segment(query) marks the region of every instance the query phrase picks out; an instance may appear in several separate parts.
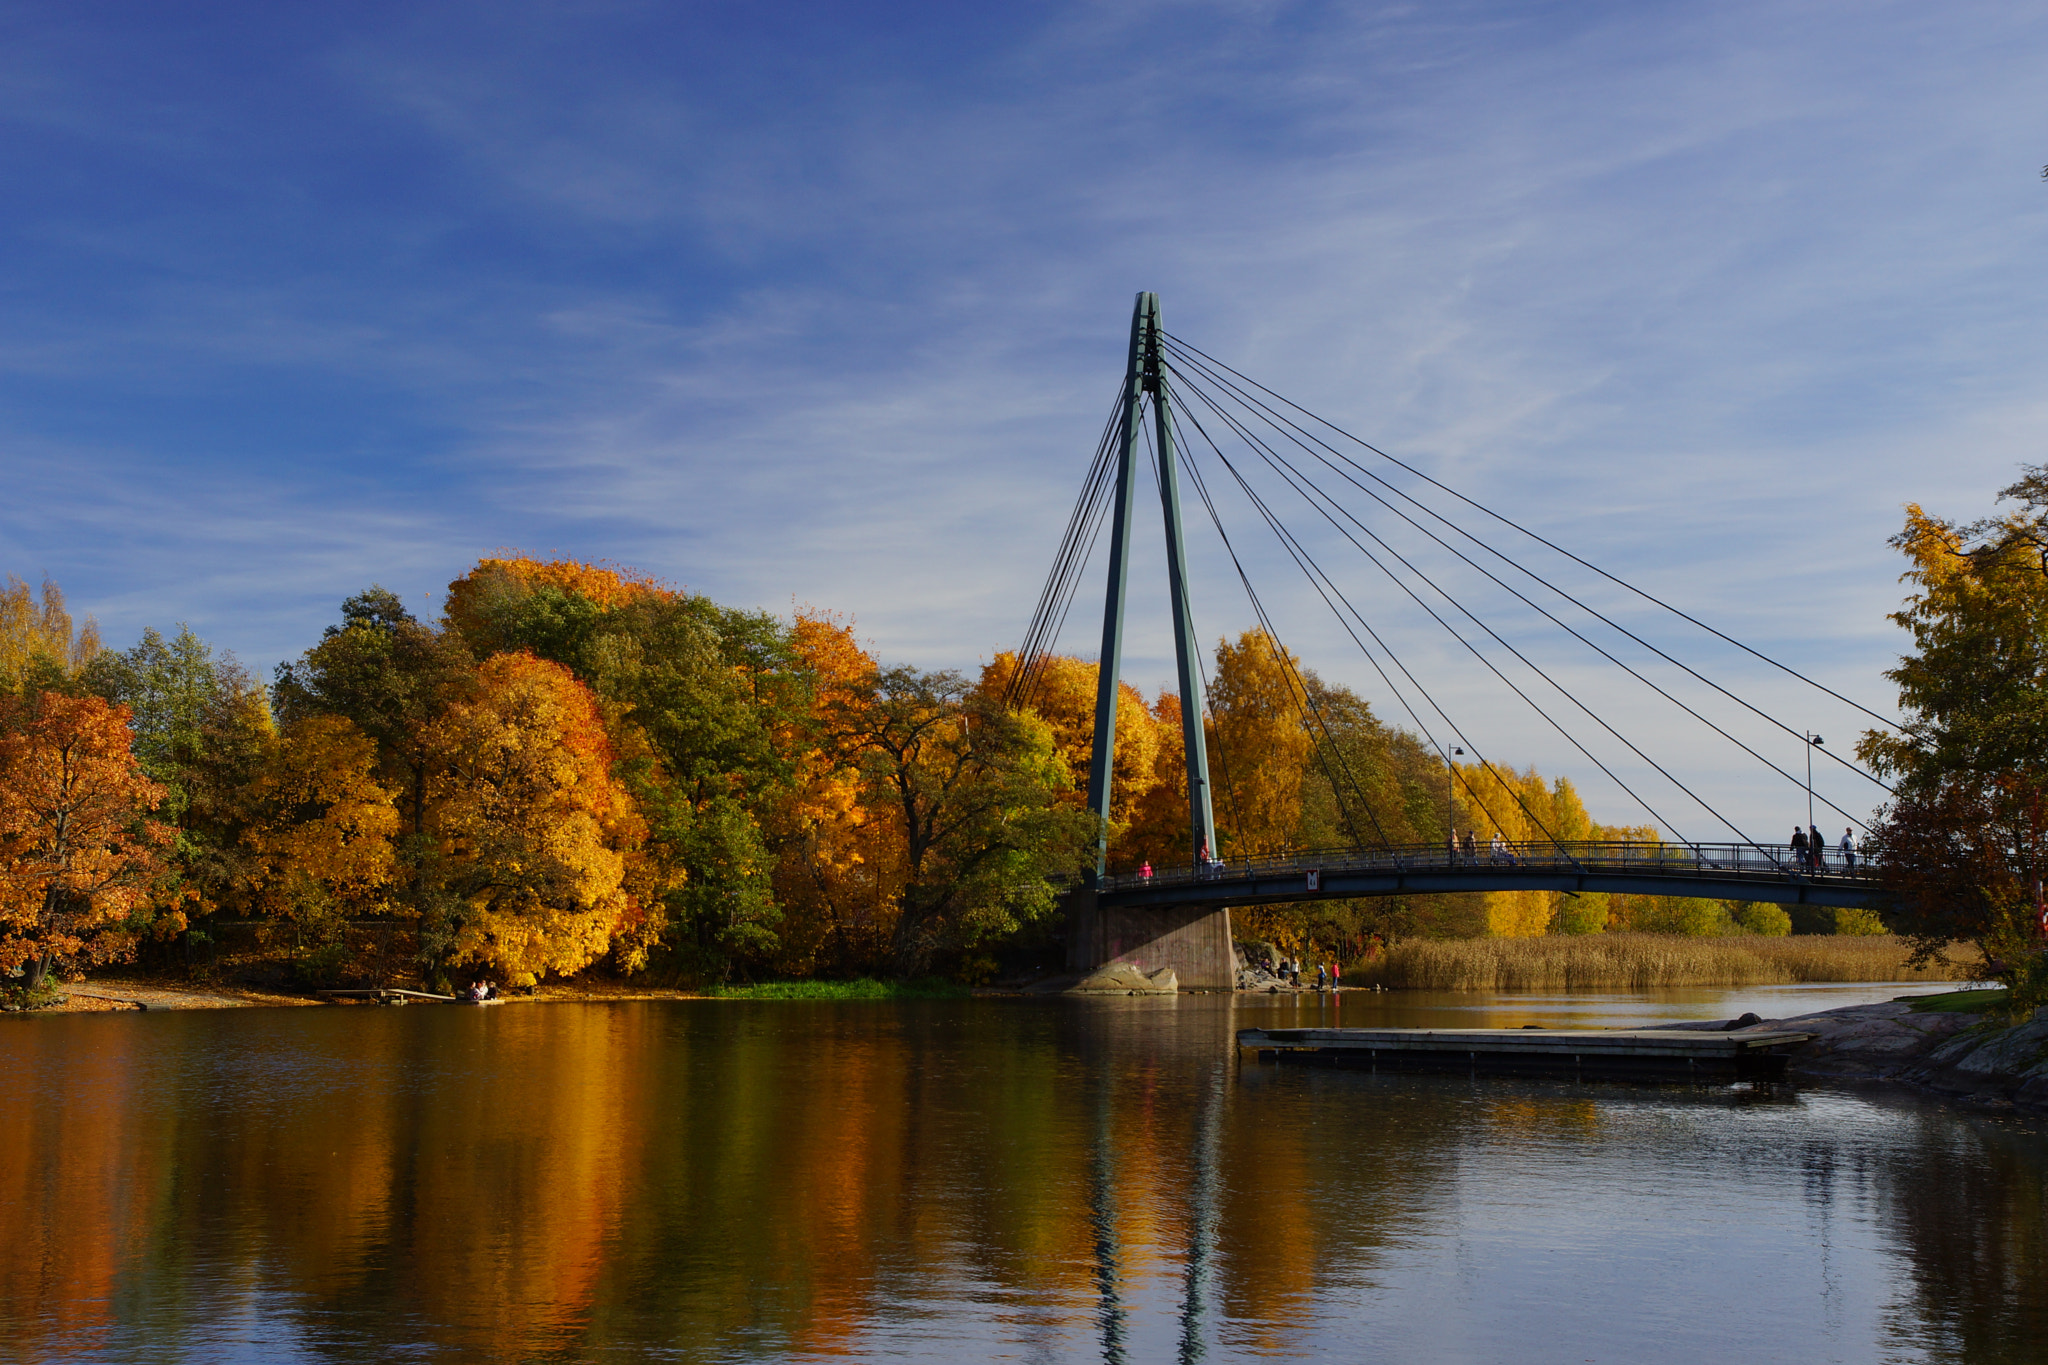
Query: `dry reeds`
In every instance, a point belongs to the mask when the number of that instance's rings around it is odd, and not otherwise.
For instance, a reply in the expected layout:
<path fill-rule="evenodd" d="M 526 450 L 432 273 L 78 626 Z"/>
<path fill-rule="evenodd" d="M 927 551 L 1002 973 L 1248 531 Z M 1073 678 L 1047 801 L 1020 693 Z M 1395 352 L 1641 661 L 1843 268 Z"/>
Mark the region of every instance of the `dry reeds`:
<path fill-rule="evenodd" d="M 1608 933 L 1580 936 L 1408 941 L 1370 960 L 1345 967 L 1346 985 L 1450 991 L 1630 990 L 1660 987 L 1969 979 L 1971 962 L 1948 959 L 1917 970 L 1906 967 L 1907 945 L 1892 935 L 1704 938 L 1637 933 Z"/>

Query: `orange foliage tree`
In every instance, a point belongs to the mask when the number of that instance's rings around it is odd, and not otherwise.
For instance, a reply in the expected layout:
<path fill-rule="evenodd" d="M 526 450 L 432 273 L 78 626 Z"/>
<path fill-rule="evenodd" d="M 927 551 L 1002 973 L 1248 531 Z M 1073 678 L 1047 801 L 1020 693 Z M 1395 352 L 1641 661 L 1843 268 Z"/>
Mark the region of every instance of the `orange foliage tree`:
<path fill-rule="evenodd" d="M 826 614 L 799 612 L 791 633 L 792 653 L 809 682 L 809 707 L 802 735 L 792 726 L 782 738 L 796 756 L 795 771 L 772 814 L 769 833 L 778 850 L 774 879 L 776 897 L 784 911 L 778 967 L 806 973 L 824 968 L 845 976 L 871 969 L 886 958 L 905 871 L 892 805 L 873 809 L 864 801 L 858 749 L 845 733 L 833 733 L 832 720 L 859 705 L 879 667 L 873 656 L 858 644 L 851 625 Z"/>
<path fill-rule="evenodd" d="M 496 655 L 477 667 L 475 695 L 453 703 L 429 729 L 426 746 L 434 758 L 428 775 L 425 829 L 433 848 L 422 874 L 423 945 L 447 967 L 468 962 L 506 975 L 514 984 L 531 984 L 543 971 L 576 972 L 605 952 L 633 908 L 625 891 L 627 860 L 640 846 L 644 828 L 632 802 L 611 771 L 613 751 L 593 696 L 568 668 L 522 652 Z"/>
<path fill-rule="evenodd" d="M 133 951 L 134 923 L 146 910 L 150 885 L 164 870 L 160 850 L 172 840 L 167 827 L 146 817 L 163 798 L 163 788 L 144 776 L 130 748 L 127 712 L 98 698 L 42 692 L 31 697 L 0 699 L 0 972 L 26 967 L 29 987 L 40 987 L 48 973 L 119 958 Z"/>
<path fill-rule="evenodd" d="M 376 777 L 376 744 L 345 716 L 311 714 L 288 725 L 271 744 L 246 795 L 251 821 L 244 839 L 255 854 L 254 893 L 259 908 L 269 916 L 333 942 L 351 917 L 387 913 L 397 869 L 394 842 L 401 826 L 396 802 Z"/>

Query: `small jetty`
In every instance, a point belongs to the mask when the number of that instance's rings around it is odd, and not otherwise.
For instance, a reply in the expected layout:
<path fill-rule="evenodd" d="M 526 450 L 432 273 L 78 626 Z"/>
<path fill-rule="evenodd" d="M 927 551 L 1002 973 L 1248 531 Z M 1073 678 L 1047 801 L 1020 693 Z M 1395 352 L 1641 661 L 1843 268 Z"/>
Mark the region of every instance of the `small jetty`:
<path fill-rule="evenodd" d="M 1362 1069 L 1705 1084 L 1783 1079 L 1790 1050 L 1817 1035 L 1795 1031 L 1717 1032 L 1665 1029 L 1528 1029 L 1249 1028 L 1238 1031 L 1237 1046 L 1256 1052 L 1259 1061 Z"/>
<path fill-rule="evenodd" d="M 366 989 L 328 989 L 317 992 L 320 996 L 340 1000 L 356 999 L 373 1000 L 382 1004 L 404 1004 L 412 1000 L 429 1001 L 439 1003 L 458 1003 L 456 996 L 394 988 L 370 988 Z"/>

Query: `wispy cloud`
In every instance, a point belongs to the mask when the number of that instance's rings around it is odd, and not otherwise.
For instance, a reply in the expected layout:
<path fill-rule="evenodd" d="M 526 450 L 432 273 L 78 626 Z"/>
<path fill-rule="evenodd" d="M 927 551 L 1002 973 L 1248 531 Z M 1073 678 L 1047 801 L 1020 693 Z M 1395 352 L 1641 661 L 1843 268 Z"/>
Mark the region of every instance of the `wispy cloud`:
<path fill-rule="evenodd" d="M 736 603 L 845 607 L 892 656 L 967 665 L 1015 638 L 1116 383 L 1132 291 L 1160 290 L 1169 327 L 1348 427 L 1866 698 L 1882 699 L 1894 570 L 1883 544 L 1907 498 L 1970 515 L 2041 445 L 2041 232 L 2046 20 L 2008 6 L 1800 6 L 1077 5 L 1020 19 L 890 11 L 859 27 L 840 16 L 447 6 L 337 25 L 254 22 L 247 52 L 173 43 L 190 72 L 123 94 L 94 72 L 94 48 L 148 35 L 31 34 L 36 64 L 0 66 L 0 106 L 20 134 L 11 167 L 45 187 L 0 216 L 20 255 L 0 336 L 0 452 L 24 473 L 0 522 L 0 550 L 24 573 L 48 567 L 115 629 L 185 617 L 259 663 L 309 643 L 340 597 L 374 579 L 422 592 L 500 544 L 628 561 Z M 1356 565 L 1358 588 L 1503 750 L 1569 772 L 1579 763 Z M 1315 666 L 1379 696 L 1371 671 L 1250 523 L 1235 528 L 1284 629 Z M 1729 799 L 1763 810 L 1771 790 L 1680 729 L 1661 735 Z M 1246 624 L 1237 585 L 1212 555 L 1198 581 L 1205 629 Z M 1165 633 L 1151 617 L 1134 632 L 1134 676 L 1170 674 Z M 1755 674 L 1773 706 L 1806 703 Z"/>

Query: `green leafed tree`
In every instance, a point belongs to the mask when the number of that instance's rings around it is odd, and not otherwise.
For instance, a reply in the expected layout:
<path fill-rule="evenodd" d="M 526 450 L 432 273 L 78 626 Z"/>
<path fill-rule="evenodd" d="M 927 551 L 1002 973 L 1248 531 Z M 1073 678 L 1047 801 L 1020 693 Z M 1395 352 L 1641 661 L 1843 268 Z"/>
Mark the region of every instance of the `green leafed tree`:
<path fill-rule="evenodd" d="M 959 956 L 1053 913 L 1057 902 L 1055 878 L 1078 871 L 1091 845 L 1096 819 L 1060 797 L 1072 783 L 1049 726 L 1032 714 L 1011 712 L 981 696 L 958 674 L 899 667 L 878 671 L 864 688 L 850 689 L 830 713 L 836 736 L 856 757 L 872 811 L 888 813 L 904 868 L 892 945 L 894 968 L 902 976 L 918 975 L 943 956 Z"/>
<path fill-rule="evenodd" d="M 1923 959 L 1958 941 L 1976 942 L 2019 994 L 2038 1003 L 2048 990 L 2038 945 L 2044 877 L 2048 877 L 2048 468 L 2031 467 L 2000 495 L 2018 506 L 2003 516 L 1957 526 L 1909 506 L 1906 526 L 1891 542 L 1906 556 L 1912 593 L 1892 619 L 1911 633 L 1913 648 L 1887 676 L 1898 686 L 1904 727 L 1864 734 L 1857 753 L 1896 788 L 1875 829 L 1873 844 L 1892 896 L 1887 918 Z"/>

